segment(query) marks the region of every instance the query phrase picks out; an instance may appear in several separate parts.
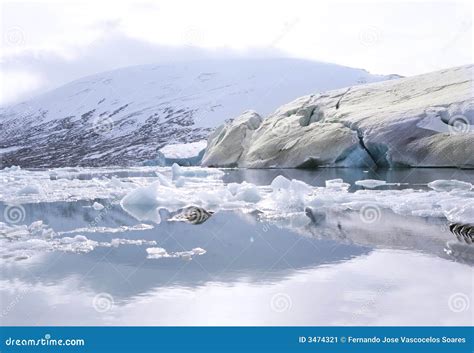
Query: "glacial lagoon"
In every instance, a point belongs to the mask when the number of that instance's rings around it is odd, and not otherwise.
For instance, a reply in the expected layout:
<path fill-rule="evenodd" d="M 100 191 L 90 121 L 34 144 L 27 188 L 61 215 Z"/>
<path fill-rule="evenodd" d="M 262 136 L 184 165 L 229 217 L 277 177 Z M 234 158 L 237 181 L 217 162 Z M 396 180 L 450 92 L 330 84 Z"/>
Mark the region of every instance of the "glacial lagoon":
<path fill-rule="evenodd" d="M 461 242 L 450 232 L 441 200 L 451 199 L 464 204 L 472 202 L 473 190 L 435 191 L 426 185 L 435 180 L 457 180 L 469 183 L 474 180 L 474 171 L 451 169 L 410 169 L 365 171 L 360 169 L 278 170 L 215 170 L 203 175 L 199 169 L 144 168 L 66 168 L 46 171 L 1 170 L 0 220 L 2 276 L 0 282 L 1 323 L 5 325 L 472 325 L 474 245 Z M 269 187 L 278 175 L 304 182 L 293 186 L 304 194 L 313 187 L 326 212 L 321 220 L 311 220 L 298 204 L 302 200 L 285 199 L 285 194 L 275 197 L 279 190 Z M 202 199 L 204 208 L 216 212 L 202 224 L 169 221 L 181 206 L 179 197 Z M 159 207 L 149 200 L 127 211 L 121 201 L 137 189 L 149 190 L 151 184 L 156 186 Z M 385 180 L 388 185 L 366 190 L 354 182 L 365 179 Z M 376 206 L 365 219 L 358 205 L 369 194 Z M 407 205 L 397 208 L 384 200 L 394 196 L 398 202 L 406 194 Z M 157 208 L 156 213 L 143 212 L 141 208 Z M 423 203 L 430 199 L 434 206 L 428 210 Z M 232 195 L 219 193 L 221 189 L 231 190 Z M 313 209 L 319 209 L 313 199 Z"/>

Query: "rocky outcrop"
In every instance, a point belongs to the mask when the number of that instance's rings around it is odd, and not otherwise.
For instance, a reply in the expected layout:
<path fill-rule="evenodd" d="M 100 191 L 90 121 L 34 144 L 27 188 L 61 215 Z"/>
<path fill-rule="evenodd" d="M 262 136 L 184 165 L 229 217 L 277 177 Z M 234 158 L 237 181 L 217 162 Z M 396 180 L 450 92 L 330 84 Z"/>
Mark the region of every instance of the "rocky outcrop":
<path fill-rule="evenodd" d="M 255 168 L 366 167 L 445 167 L 474 168 L 474 102 L 472 94 L 473 65 L 469 65 L 412 77 L 358 86 L 302 97 L 280 108 L 266 119 L 254 130 L 241 123 L 248 113 L 217 129 L 209 138 L 203 165 L 216 167 L 233 166 Z"/>

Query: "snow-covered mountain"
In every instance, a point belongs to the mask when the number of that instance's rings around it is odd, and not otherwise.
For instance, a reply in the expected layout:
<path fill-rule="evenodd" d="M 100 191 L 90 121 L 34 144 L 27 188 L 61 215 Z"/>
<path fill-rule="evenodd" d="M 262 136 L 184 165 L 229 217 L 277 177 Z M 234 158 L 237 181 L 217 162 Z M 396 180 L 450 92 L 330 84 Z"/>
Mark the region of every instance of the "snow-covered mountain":
<path fill-rule="evenodd" d="M 267 115 L 283 103 L 305 94 L 394 78 L 390 76 L 371 75 L 364 70 L 323 63 L 292 59 L 231 60 L 178 63 L 171 65 L 149 65 L 124 68 L 87 77 L 70 83 L 23 103 L 0 109 L 0 157 L 4 166 L 15 165 L 30 167 L 136 165 L 156 157 L 157 149 L 171 143 L 187 143 L 205 139 L 211 130 L 228 119 L 236 117 L 245 110 L 253 109 Z"/>

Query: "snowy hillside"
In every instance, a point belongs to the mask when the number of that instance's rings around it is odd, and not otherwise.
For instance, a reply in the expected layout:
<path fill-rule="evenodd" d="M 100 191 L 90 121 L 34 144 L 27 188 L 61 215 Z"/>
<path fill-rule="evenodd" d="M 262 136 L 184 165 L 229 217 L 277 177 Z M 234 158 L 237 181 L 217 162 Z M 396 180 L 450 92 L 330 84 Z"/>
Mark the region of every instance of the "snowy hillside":
<path fill-rule="evenodd" d="M 385 80 L 393 77 L 372 75 L 363 70 L 322 63 L 291 59 L 214 61 L 130 67 L 87 77 L 68 84 L 26 102 L 0 109 L 0 158 L 4 166 L 17 165 L 28 167 L 134 165 L 156 157 L 156 151 L 167 144 L 195 142 L 206 138 L 211 129 L 249 109 L 255 110 L 262 114 L 268 114 L 284 103 L 305 94 L 364 83 Z"/>

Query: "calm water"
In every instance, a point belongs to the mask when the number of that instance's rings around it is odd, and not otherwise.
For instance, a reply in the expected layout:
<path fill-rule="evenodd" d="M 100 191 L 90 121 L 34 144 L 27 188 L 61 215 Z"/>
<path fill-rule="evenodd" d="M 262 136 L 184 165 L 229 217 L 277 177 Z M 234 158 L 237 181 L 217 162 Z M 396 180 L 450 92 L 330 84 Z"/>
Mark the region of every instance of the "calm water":
<path fill-rule="evenodd" d="M 84 201 L 25 204 L 25 225 L 40 219 L 55 231 L 72 236 L 82 234 L 93 240 L 108 242 L 115 238 L 154 240 L 158 246 L 174 253 L 199 247 L 206 250 L 205 254 L 188 259 L 183 257 L 175 258 L 147 259 L 146 249 L 151 245 L 126 245 L 97 248 L 87 253 L 71 253 L 56 251 L 45 251 L 28 260 L 2 263 L 2 276 L 0 282 L 2 324 L 27 325 L 313 325 L 473 325 L 473 282 L 474 246 L 460 245 L 446 229 L 444 220 L 401 217 L 391 213 L 384 214 L 383 222 L 367 225 L 352 217 L 341 219 L 336 226 L 312 226 L 302 229 L 281 228 L 273 224 L 259 222 L 256 216 L 235 212 L 219 212 L 200 225 L 164 221 L 153 228 L 116 231 L 120 226 L 135 226 L 140 223 L 124 212 L 118 204 L 111 205 L 103 213 L 98 226 L 107 228 L 94 232 L 84 232 L 97 213 Z M 404 186 L 423 188 L 426 183 L 436 179 L 456 179 L 472 182 L 474 173 L 468 171 L 435 169 L 384 171 L 376 175 L 359 170 L 339 169 L 327 169 L 313 172 L 297 170 L 245 171 L 231 171 L 223 178 L 227 182 L 246 181 L 261 185 L 268 184 L 278 174 L 302 180 L 313 185 L 323 185 L 326 179 L 342 178 L 350 183 L 365 177 L 410 184 Z M 6 206 L 0 202 L 0 215 Z"/>

